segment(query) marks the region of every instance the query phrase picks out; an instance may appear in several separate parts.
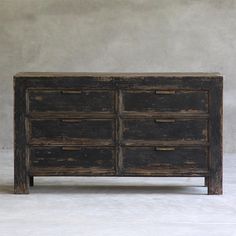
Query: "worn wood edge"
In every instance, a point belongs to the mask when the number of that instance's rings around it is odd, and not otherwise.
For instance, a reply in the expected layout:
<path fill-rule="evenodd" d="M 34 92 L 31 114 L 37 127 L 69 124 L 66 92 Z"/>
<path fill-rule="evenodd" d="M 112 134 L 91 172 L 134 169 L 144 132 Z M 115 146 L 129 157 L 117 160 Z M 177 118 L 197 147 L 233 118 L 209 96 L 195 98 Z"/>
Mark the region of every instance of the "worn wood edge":
<path fill-rule="evenodd" d="M 61 148 L 67 151 L 74 150 L 76 149 L 74 148 L 85 149 L 102 149 L 115 150 L 115 145 L 113 146 L 99 146 L 83 145 L 42 145 L 44 146 L 38 145 L 28 145 L 28 148 L 31 149 L 39 149 L 56 148 Z"/>
<path fill-rule="evenodd" d="M 54 167 L 56 168 L 51 167 L 39 168 L 31 167 L 29 171 L 30 175 L 35 176 L 93 176 L 106 175 L 116 176 L 116 173 L 115 168 L 113 169 L 98 168 L 94 167 L 85 168 L 81 168 L 75 167 L 77 168 L 69 167 Z"/>
<path fill-rule="evenodd" d="M 209 142 L 191 141 L 154 141 L 136 140 L 126 140 L 121 143 L 122 146 L 157 146 L 209 146 Z"/>
<path fill-rule="evenodd" d="M 140 77 L 149 76 L 154 77 L 152 76 L 163 77 L 214 77 L 222 77 L 222 75 L 218 72 L 171 72 L 173 73 L 165 72 L 162 73 L 158 72 L 148 72 L 144 73 L 144 72 L 140 73 L 134 72 L 117 72 L 113 73 L 109 72 L 20 72 L 14 75 L 15 78 L 26 77 L 79 77 L 83 76 L 100 77 Z"/>
<path fill-rule="evenodd" d="M 185 118 L 197 118 L 195 119 L 202 118 L 208 118 L 210 114 L 206 113 L 196 112 L 195 113 L 191 112 L 150 112 L 146 111 L 148 112 L 123 112 L 119 115 L 123 118 L 137 118 L 141 117 L 146 118 L 167 118 L 180 118 L 178 119 Z"/>
<path fill-rule="evenodd" d="M 47 139 L 48 140 L 42 139 L 29 139 L 28 145 L 39 145 L 54 146 L 54 145 L 58 146 L 62 145 L 67 146 L 72 146 L 76 145 L 81 146 L 115 146 L 115 141 L 109 140 L 102 140 L 92 139 L 94 140 L 89 139 L 85 140 L 86 139 L 80 140 L 82 139 L 71 139 L 65 140 Z"/>
<path fill-rule="evenodd" d="M 81 176 L 100 177 L 98 176 L 111 177 L 206 177 L 209 175 L 208 171 L 197 171 L 195 170 L 194 172 L 190 171 L 185 171 L 179 172 L 181 171 L 164 172 L 158 171 L 158 173 L 153 172 L 139 171 L 130 171 L 129 173 L 126 171 L 122 170 L 122 173 L 117 175 L 115 171 L 115 168 L 113 171 L 105 169 L 99 171 L 96 167 L 96 172 L 90 172 L 90 168 L 89 170 L 78 170 L 78 168 L 60 168 L 60 170 L 57 169 L 53 170 L 52 168 L 48 169 L 44 168 L 31 168 L 30 170 L 30 174 L 34 176 Z"/>
<path fill-rule="evenodd" d="M 125 176 L 141 176 L 160 177 L 179 177 L 204 177 L 209 175 L 209 172 L 206 170 L 198 170 L 200 171 L 195 170 L 183 171 L 175 170 L 161 171 L 160 170 L 147 172 L 148 171 L 142 170 L 137 171 L 129 169 L 125 169 L 122 174 Z"/>
<path fill-rule="evenodd" d="M 74 118 L 82 118 L 80 119 L 87 118 L 93 118 L 100 119 L 107 118 L 114 119 L 116 118 L 116 114 L 107 112 L 107 113 L 98 112 L 92 113 L 76 113 L 76 112 L 68 114 L 68 112 L 31 112 L 27 114 L 28 119 L 29 118 L 35 119 L 41 119 L 46 118 L 50 119 L 65 118 L 69 118 L 67 119 Z M 197 113 L 183 112 L 182 113 L 178 112 L 169 113 L 163 112 L 162 113 L 156 112 L 122 112 L 118 115 L 122 118 L 174 118 L 180 118 L 178 119 L 185 118 L 194 118 L 198 119 L 203 118 L 209 118 L 209 114 L 207 113 L 201 113 L 195 112 Z"/>
<path fill-rule="evenodd" d="M 116 117 L 117 116 L 113 113 L 108 113 L 110 112 L 105 113 L 100 112 L 92 113 L 77 113 L 73 112 L 69 114 L 67 113 L 69 112 L 57 112 L 59 113 L 51 112 L 29 112 L 27 116 L 28 118 L 35 119 L 44 119 L 42 118 L 49 119 L 53 119 L 64 118 L 64 119 L 68 118 L 68 119 L 72 118 L 76 118 L 87 119 L 85 118 L 94 119 L 115 119 Z"/>
<path fill-rule="evenodd" d="M 208 190 L 208 195 L 223 195 L 223 78 L 217 81 L 211 89 L 209 94 L 210 106 L 210 117 L 209 124 L 210 122 L 209 131 L 209 138 L 210 142 L 209 151 L 209 167 Z"/>
<path fill-rule="evenodd" d="M 14 92 L 14 194 L 29 194 L 29 183 L 28 168 L 29 170 L 28 154 L 26 149 L 25 116 L 25 109 L 26 103 L 25 90 L 24 81 L 18 81 L 14 76 L 13 80 Z"/>

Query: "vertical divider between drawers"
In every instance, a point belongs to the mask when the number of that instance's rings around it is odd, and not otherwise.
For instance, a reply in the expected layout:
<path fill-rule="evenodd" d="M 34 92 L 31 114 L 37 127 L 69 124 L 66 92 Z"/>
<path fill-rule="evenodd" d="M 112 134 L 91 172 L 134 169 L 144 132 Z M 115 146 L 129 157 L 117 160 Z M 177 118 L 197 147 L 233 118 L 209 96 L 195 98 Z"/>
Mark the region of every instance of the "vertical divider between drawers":
<path fill-rule="evenodd" d="M 122 121 L 121 117 L 122 105 L 122 93 L 121 89 L 117 89 L 117 111 L 116 115 L 117 125 L 117 131 L 116 129 L 117 137 L 116 144 L 117 154 L 116 171 L 116 175 L 122 175 L 122 151 L 121 147 L 122 129 Z"/>
<path fill-rule="evenodd" d="M 118 112 L 119 106 L 118 102 L 119 98 L 119 94 L 118 90 L 115 85 L 114 87 L 115 89 L 115 97 L 114 101 L 115 105 L 115 131 L 114 129 L 115 135 L 115 161 L 114 165 L 115 171 L 115 175 L 117 175 L 118 171 L 118 159 L 119 151 L 118 146 L 119 148 L 118 143 L 118 131 L 119 127 L 118 116 Z"/>

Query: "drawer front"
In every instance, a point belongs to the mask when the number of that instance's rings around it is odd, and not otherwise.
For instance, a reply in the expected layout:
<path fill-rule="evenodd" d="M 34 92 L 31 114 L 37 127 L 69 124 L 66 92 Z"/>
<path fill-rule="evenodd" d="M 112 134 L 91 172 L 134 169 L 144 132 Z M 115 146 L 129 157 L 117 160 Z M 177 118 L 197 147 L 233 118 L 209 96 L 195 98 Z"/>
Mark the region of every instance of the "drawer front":
<path fill-rule="evenodd" d="M 134 174 L 138 174 L 149 175 L 154 174 L 161 175 L 170 174 L 193 173 L 206 173 L 208 169 L 208 163 L 207 159 L 208 155 L 208 148 L 204 147 L 130 147 L 126 148 L 123 148 L 123 153 L 122 170 L 123 174 L 131 175 Z"/>
<path fill-rule="evenodd" d="M 109 174 L 113 175 L 115 172 L 115 160 L 114 151 L 112 148 L 102 147 L 69 147 L 34 147 L 30 149 L 30 169 L 33 174 L 54 174 L 59 175 L 65 172 L 69 174 L 84 175 Z"/>
<path fill-rule="evenodd" d="M 171 141 L 171 140 L 175 141 L 179 140 L 184 141 L 207 141 L 207 123 L 208 123 L 206 119 L 147 119 L 127 119 L 123 121 L 123 140 L 146 140 Z"/>
<path fill-rule="evenodd" d="M 28 90 L 28 102 L 29 100 L 28 108 L 28 112 L 114 112 L 114 92 L 105 90 Z"/>
<path fill-rule="evenodd" d="M 148 90 L 146 91 L 123 91 L 123 110 L 129 112 L 133 111 L 136 112 L 188 112 L 192 113 L 203 112 L 208 112 L 208 91 L 191 91 L 173 90 L 169 91 L 157 90 Z"/>
<path fill-rule="evenodd" d="M 50 119 L 30 119 L 29 122 L 29 142 L 32 144 L 62 144 L 67 143 L 99 145 L 102 144 L 107 145 L 112 144 L 114 139 L 114 121 L 111 119 Z"/>

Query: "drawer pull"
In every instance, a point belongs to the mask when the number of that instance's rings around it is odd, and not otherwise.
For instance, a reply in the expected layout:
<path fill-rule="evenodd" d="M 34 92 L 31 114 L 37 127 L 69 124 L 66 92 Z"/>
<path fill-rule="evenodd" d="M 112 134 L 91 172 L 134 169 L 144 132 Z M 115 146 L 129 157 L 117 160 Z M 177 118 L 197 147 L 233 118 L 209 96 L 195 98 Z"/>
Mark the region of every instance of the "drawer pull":
<path fill-rule="evenodd" d="M 155 122 L 158 123 L 173 123 L 177 121 L 174 119 L 155 119 Z"/>
<path fill-rule="evenodd" d="M 79 90 L 74 91 L 70 90 L 62 90 L 61 93 L 64 94 L 80 94 L 83 92 Z"/>
<path fill-rule="evenodd" d="M 155 94 L 163 95 L 174 94 L 177 92 L 174 90 L 157 90 L 156 89 Z"/>
<path fill-rule="evenodd" d="M 155 150 L 158 151 L 173 151 L 176 149 L 173 147 L 156 147 Z"/>
<path fill-rule="evenodd" d="M 66 147 L 62 147 L 62 150 L 67 151 L 80 151 L 81 149 L 81 147 L 73 147 L 70 146 Z"/>
<path fill-rule="evenodd" d="M 68 123 L 77 123 L 82 121 L 80 120 L 76 119 L 78 120 L 74 119 L 64 119 L 60 121 L 63 121 L 61 122 Z"/>

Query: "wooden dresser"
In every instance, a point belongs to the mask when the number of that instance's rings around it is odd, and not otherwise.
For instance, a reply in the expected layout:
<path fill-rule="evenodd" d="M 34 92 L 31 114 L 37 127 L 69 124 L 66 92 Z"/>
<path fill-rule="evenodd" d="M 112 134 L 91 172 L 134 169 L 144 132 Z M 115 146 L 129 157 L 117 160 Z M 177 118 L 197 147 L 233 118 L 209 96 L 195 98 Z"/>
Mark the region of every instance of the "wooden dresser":
<path fill-rule="evenodd" d="M 223 77 L 217 73 L 119 73 L 20 73 L 14 76 L 15 104 L 14 116 L 15 120 L 15 130 L 14 187 L 15 193 L 29 193 L 29 185 L 33 186 L 33 176 L 137 176 L 204 177 L 209 194 L 222 194 L 222 93 Z"/>

